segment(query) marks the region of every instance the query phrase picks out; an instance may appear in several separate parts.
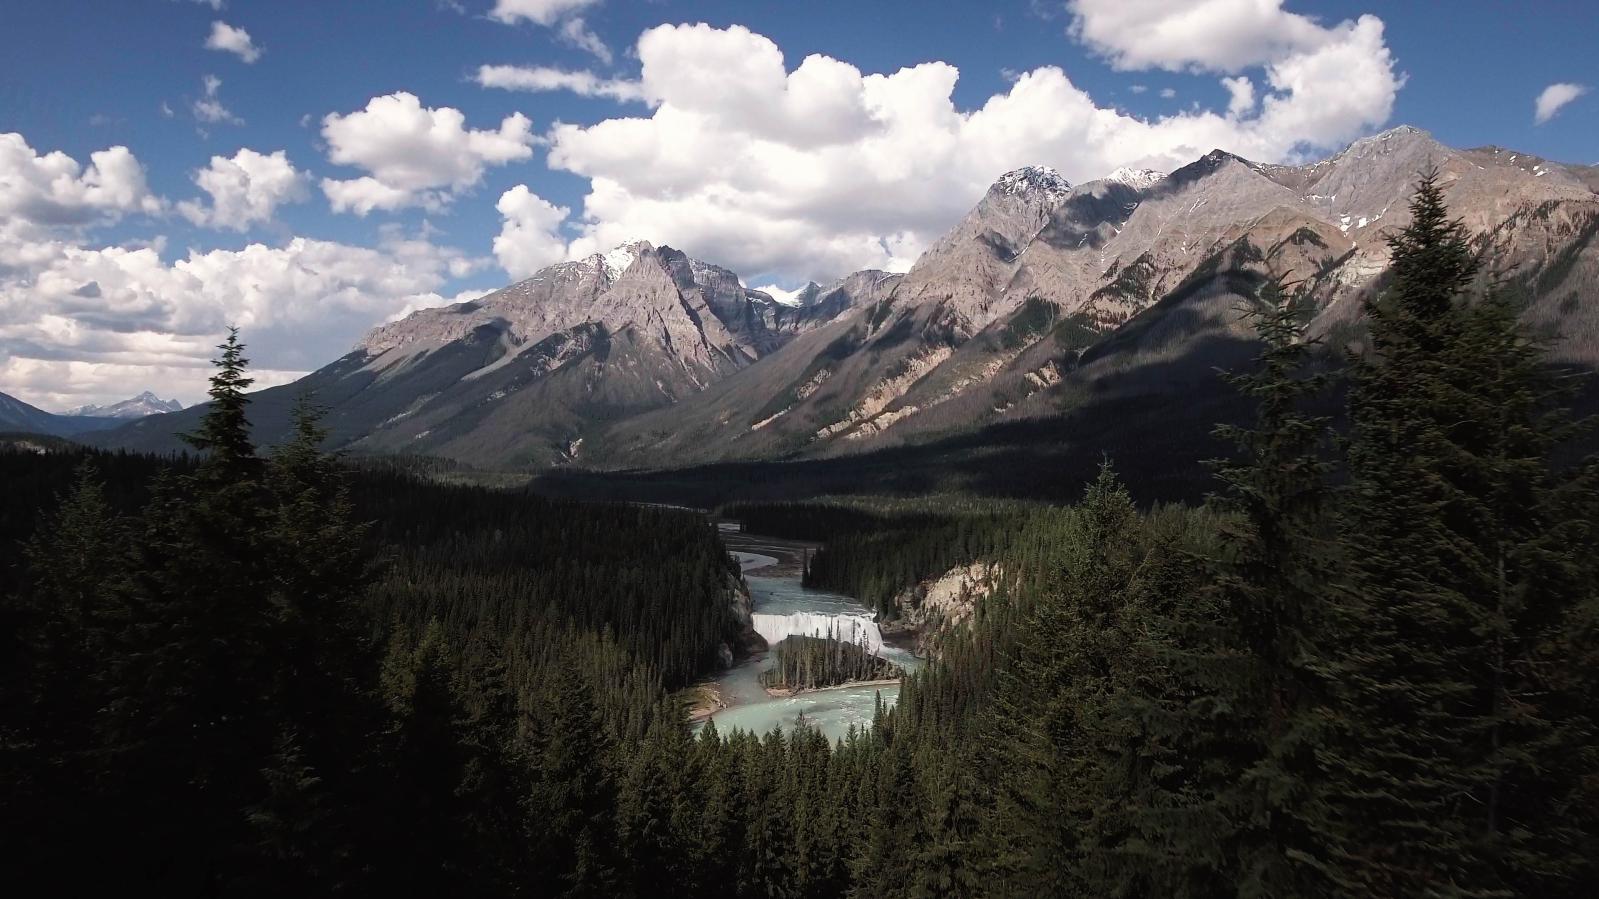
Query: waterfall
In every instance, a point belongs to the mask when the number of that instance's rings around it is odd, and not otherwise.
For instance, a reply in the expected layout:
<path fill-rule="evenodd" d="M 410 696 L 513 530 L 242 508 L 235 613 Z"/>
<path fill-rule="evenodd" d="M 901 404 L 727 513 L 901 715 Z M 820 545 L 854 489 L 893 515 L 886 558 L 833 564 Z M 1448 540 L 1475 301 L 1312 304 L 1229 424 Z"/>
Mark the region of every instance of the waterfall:
<path fill-rule="evenodd" d="M 868 614 L 849 614 L 843 615 L 806 612 L 776 614 L 756 612 L 753 616 L 752 627 L 772 648 L 789 636 L 825 637 L 832 635 L 843 641 L 859 645 L 869 652 L 880 652 L 883 645 L 882 637 L 874 618 Z"/>

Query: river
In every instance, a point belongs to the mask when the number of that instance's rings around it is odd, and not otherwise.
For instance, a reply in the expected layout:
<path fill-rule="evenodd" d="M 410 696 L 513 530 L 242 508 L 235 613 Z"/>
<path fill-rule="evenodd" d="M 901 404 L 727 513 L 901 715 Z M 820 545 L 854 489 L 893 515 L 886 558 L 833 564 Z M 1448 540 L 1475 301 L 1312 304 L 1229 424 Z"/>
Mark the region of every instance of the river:
<path fill-rule="evenodd" d="M 740 662 L 714 682 L 727 707 L 710 716 L 723 735 L 739 728 L 764 735 L 777 725 L 787 731 L 801 718 L 835 741 L 845 736 L 850 726 L 870 727 L 878 697 L 890 707 L 898 698 L 899 684 L 848 685 L 779 697 L 769 696 L 759 682 L 760 674 L 776 662 L 769 651 Z M 850 596 L 801 587 L 797 565 L 785 563 L 779 556 L 792 556 L 796 546 L 739 533 L 735 550 L 749 587 L 758 628 L 781 633 L 784 616 L 807 627 L 832 625 L 835 632 L 848 634 L 863 621 L 869 623 L 868 643 L 876 643 L 872 611 Z M 911 652 L 890 644 L 882 644 L 880 655 L 907 670 L 915 670 L 921 663 Z M 733 544 L 733 531 L 723 534 Z"/>

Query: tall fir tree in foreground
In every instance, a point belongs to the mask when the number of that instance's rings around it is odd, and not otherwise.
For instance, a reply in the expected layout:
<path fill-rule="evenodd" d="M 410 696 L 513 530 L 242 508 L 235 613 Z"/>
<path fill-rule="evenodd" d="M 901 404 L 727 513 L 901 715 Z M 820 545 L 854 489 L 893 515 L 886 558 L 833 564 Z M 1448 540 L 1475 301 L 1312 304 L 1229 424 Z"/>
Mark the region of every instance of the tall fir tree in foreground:
<path fill-rule="evenodd" d="M 996 698 L 988 737 L 1002 747 L 994 818 L 981 839 L 998 890 L 1019 894 L 1084 896 L 1094 882 L 1089 870 L 1095 852 L 1093 832 L 1098 802 L 1115 800 L 1114 788 L 1104 780 L 1113 774 L 1101 762 L 1098 724 L 1115 690 L 1117 674 L 1125 658 L 1127 633 L 1120 627 L 1130 582 L 1134 579 L 1143 552 L 1136 532 L 1139 515 L 1107 460 L 1076 511 L 1051 588 L 1040 598 Z"/>
<path fill-rule="evenodd" d="M 247 867 L 252 834 L 242 809 L 260 800 L 261 770 L 278 749 L 280 733 L 269 715 L 276 701 L 272 633 L 276 617 L 268 596 L 262 537 L 267 509 L 262 463 L 248 432 L 244 346 L 232 331 L 220 349 L 209 393 L 211 400 L 197 430 L 184 438 L 203 454 L 192 472 L 165 476 L 154 485 L 136 542 L 130 620 L 116 678 L 119 690 L 110 705 L 114 739 L 110 759 L 130 796 L 163 809 L 143 830 L 149 841 L 140 851 L 141 861 L 180 889 L 217 889 L 232 872 Z"/>
<path fill-rule="evenodd" d="M 1569 638 L 1574 604 L 1585 589 L 1574 573 L 1591 567 L 1582 548 L 1550 542 L 1574 525 L 1556 498 L 1566 477 L 1552 466 L 1551 453 L 1569 433 L 1551 413 L 1559 398 L 1540 351 L 1521 331 L 1506 300 L 1494 293 L 1473 299 L 1480 268 L 1461 223 L 1450 219 L 1436 172 L 1422 177 L 1411 205 L 1412 223 L 1390 240 L 1393 276 L 1388 290 L 1367 305 L 1371 346 L 1355 366 L 1343 528 L 1349 589 L 1338 605 L 1338 631 L 1328 640 L 1328 667 L 1341 684 L 1325 799 L 1339 825 L 1329 866 L 1344 895 L 1404 896 L 1593 895 L 1591 846 L 1559 824 L 1582 770 L 1549 771 L 1541 747 L 1559 744 L 1568 728 L 1589 729 L 1538 671 L 1549 641 Z"/>
<path fill-rule="evenodd" d="M 216 369 L 210 380 L 208 408 L 197 431 L 182 435 L 185 442 L 203 454 L 204 460 L 200 468 L 201 476 L 215 483 L 243 481 L 258 474 L 261 463 L 251 438 L 247 410 L 250 401 L 246 392 L 255 380 L 246 374 L 249 362 L 244 355 L 245 345 L 240 341 L 237 328 L 231 328 L 224 342 L 218 346 L 219 356 L 213 363 Z"/>
<path fill-rule="evenodd" d="M 63 856 L 87 837 L 111 842 L 119 837 L 114 799 L 108 802 L 93 773 L 101 767 L 102 719 L 114 685 L 103 663 L 118 651 L 118 638 L 126 619 L 129 524 L 108 502 L 102 477 L 92 462 L 79 463 L 69 489 L 24 548 L 31 583 L 19 595 L 0 597 L 0 760 L 0 836 L 16 859 L 65 861 Z"/>
<path fill-rule="evenodd" d="M 1223 824 L 1226 879 L 1239 896 L 1312 896 L 1326 887 L 1318 858 L 1327 826 L 1312 789 L 1322 776 L 1315 756 L 1328 687 L 1315 645 L 1327 622 L 1327 589 L 1335 571 L 1327 524 L 1329 463 L 1324 451 L 1329 435 L 1329 419 L 1306 412 L 1306 404 L 1326 388 L 1326 378 L 1311 371 L 1312 358 L 1299 297 L 1272 280 L 1248 313 L 1262 346 L 1253 371 L 1225 375 L 1225 379 L 1257 406 L 1252 425 L 1219 427 L 1215 435 L 1237 447 L 1233 460 L 1212 463 L 1223 490 L 1216 498 L 1222 555 L 1209 561 L 1210 583 L 1205 599 L 1214 606 L 1216 630 L 1199 641 L 1195 660 L 1199 691 L 1224 712 L 1188 718 L 1184 726 L 1210 759 Z"/>

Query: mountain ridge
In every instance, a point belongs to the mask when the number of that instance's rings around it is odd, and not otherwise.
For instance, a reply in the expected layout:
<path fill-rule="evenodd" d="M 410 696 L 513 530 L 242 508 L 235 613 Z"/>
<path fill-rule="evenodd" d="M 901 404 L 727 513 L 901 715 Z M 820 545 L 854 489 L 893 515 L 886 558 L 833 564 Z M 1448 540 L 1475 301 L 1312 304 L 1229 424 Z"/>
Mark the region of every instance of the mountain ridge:
<path fill-rule="evenodd" d="M 121 419 L 128 419 L 183 410 L 183 406 L 178 400 L 164 400 L 147 390 L 133 397 L 103 406 L 92 404 L 82 405 L 62 414 L 69 417 L 91 417 Z"/>
<path fill-rule="evenodd" d="M 350 355 L 304 379 L 329 402 L 335 442 L 351 451 L 436 453 L 487 467 L 669 467 L 731 460 L 846 456 L 1090 408 L 1116 415 L 1104 400 L 1177 402 L 1214 388 L 1206 379 L 1218 363 L 1247 362 L 1250 337 L 1235 312 L 1262 278 L 1303 280 L 1316 310 L 1313 333 L 1344 340 L 1358 331 L 1360 299 L 1379 287 L 1387 264 L 1386 235 L 1406 222 L 1405 202 L 1419 172 L 1436 167 L 1452 206 L 1484 249 L 1494 241 L 1528 293 L 1527 316 L 1552 333 L 1587 333 L 1599 304 L 1591 294 L 1599 204 L 1586 171 L 1495 148 L 1452 150 L 1418 128 L 1400 126 L 1362 139 L 1323 160 L 1295 166 L 1256 163 L 1218 148 L 1169 173 L 1124 169 L 1075 186 L 1045 166 L 1028 166 L 1002 174 L 968 214 L 925 251 L 904 275 L 859 271 L 825 287 L 809 283 L 785 303 L 743 285 L 736 273 L 643 240 L 549 268 L 469 303 L 420 311 L 371 331 Z M 121 445 L 158 446 L 157 428 L 134 425 L 105 438 Z M 1571 358 L 1599 368 L 1599 354 L 1585 343 Z M 1181 370 L 1180 382 L 1158 383 L 1148 372 Z"/>
<path fill-rule="evenodd" d="M 92 432 L 112 429 L 123 423 L 123 419 L 103 417 L 51 413 L 33 406 L 7 394 L 0 392 L 0 432 L 41 434 L 58 437 L 74 437 Z"/>

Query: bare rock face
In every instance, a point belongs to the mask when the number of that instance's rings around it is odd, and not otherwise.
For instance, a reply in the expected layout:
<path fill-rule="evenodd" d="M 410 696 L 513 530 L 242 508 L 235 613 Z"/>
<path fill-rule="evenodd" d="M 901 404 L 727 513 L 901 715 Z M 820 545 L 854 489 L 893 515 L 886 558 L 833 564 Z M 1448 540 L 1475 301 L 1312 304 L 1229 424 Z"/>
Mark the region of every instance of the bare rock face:
<path fill-rule="evenodd" d="M 1301 166 L 1265 165 L 1218 149 L 1169 174 L 1124 169 L 1074 187 L 1046 168 L 1031 167 L 1004 174 L 961 222 L 929 248 L 891 292 L 829 325 L 830 340 L 795 341 L 718 392 L 715 409 L 678 408 L 672 420 L 694 435 L 682 441 L 683 462 L 770 455 L 829 456 L 938 437 L 988 424 L 1053 415 L 1107 395 L 1134 370 L 1194 371 L 1212 383 L 1215 360 L 1177 367 L 1209 335 L 1230 345 L 1248 345 L 1237 311 L 1265 278 L 1281 278 L 1307 289 L 1318 311 L 1311 333 L 1332 339 L 1359 327 L 1363 298 L 1379 288 L 1388 264 L 1387 237 L 1408 223 L 1408 200 L 1421 173 L 1436 170 L 1452 210 L 1505 270 L 1483 276 L 1512 279 L 1532 297 L 1526 316 L 1556 340 L 1556 356 L 1599 366 L 1599 258 L 1595 169 L 1559 164 L 1496 147 L 1456 151 L 1416 128 L 1401 126 L 1355 142 L 1330 158 Z M 1183 390 L 1184 383 L 1156 380 L 1137 388 L 1151 395 Z M 624 444 L 643 445 L 643 437 L 623 424 Z M 648 433 L 666 434 L 664 422 L 653 422 Z"/>
<path fill-rule="evenodd" d="M 993 321 L 997 298 L 1012 274 L 1015 261 L 1053 213 L 1071 194 L 1071 184 L 1048 167 L 1027 167 L 1004 174 L 965 219 L 919 257 L 895 292 L 895 298 L 907 304 L 939 302 L 954 316 L 958 329 L 969 334 Z"/>
<path fill-rule="evenodd" d="M 698 365 L 710 364 L 709 353 L 751 350 L 761 337 L 744 322 L 744 306 L 764 296 L 745 291 L 730 272 L 692 260 L 669 247 L 657 249 L 646 241 L 636 241 L 584 260 L 553 265 L 527 279 L 470 302 L 416 312 L 399 321 L 375 329 L 357 347 L 375 357 L 395 349 L 425 350 L 459 339 L 488 324 L 503 327 L 509 341 L 517 345 L 533 345 L 558 332 L 587 323 L 603 324 L 610 332 L 634 325 L 663 343 L 676 347 L 686 360 Z"/>
<path fill-rule="evenodd" d="M 1124 169 L 1076 186 L 1043 166 L 1003 174 L 969 213 L 901 275 L 868 270 L 779 299 L 745 287 L 734 272 L 643 241 L 556 266 L 472 302 L 420 311 L 372 331 L 351 354 L 289 388 L 259 393 L 255 410 L 266 421 L 304 386 L 317 388 L 336 441 L 354 450 L 438 454 L 488 466 L 666 467 L 737 459 L 842 456 L 963 435 L 991 424 L 1033 424 L 1091 408 L 1100 423 L 1126 409 L 1188 409 L 1217 389 L 1214 369 L 1248 363 L 1252 338 L 1239 313 L 1266 278 L 1282 278 L 1302 286 L 1316 310 L 1310 333 L 1333 344 L 1359 337 L 1364 299 L 1380 289 L 1389 261 L 1387 238 L 1408 222 L 1407 202 L 1421 173 L 1436 170 L 1448 202 L 1493 266 L 1482 278 L 1508 284 L 1526 298 L 1524 318 L 1554 343 L 1556 358 L 1599 369 L 1599 168 L 1561 164 L 1494 146 L 1460 151 L 1403 125 L 1353 143 L 1325 160 L 1294 166 L 1260 164 L 1217 149 L 1170 173 Z M 193 423 L 192 409 L 119 431 L 112 445 L 162 448 Z"/>
<path fill-rule="evenodd" d="M 586 462 L 595 451 L 594 434 L 612 423 L 682 403 L 861 304 L 876 301 L 897 286 L 899 275 L 865 271 L 813 290 L 805 302 L 790 307 L 742 284 L 737 274 L 670 248 L 636 240 L 581 260 L 559 263 L 473 301 L 419 311 L 374 329 L 348 355 L 293 386 L 256 393 L 253 410 L 261 437 L 269 443 L 287 430 L 292 394 L 310 387 L 330 409 L 327 420 L 333 444 L 358 452 L 440 455 L 491 468 L 523 468 Z M 193 426 L 190 413 L 175 413 L 170 421 L 128 432 L 120 445 L 167 449 L 174 434 Z"/>
<path fill-rule="evenodd" d="M 940 638 L 952 629 L 962 626 L 969 620 L 979 604 L 995 593 L 1004 579 L 1003 568 L 996 563 L 976 562 L 954 568 L 939 577 L 905 589 L 895 596 L 894 602 L 901 615 L 897 620 L 883 626 L 884 634 L 910 633 L 915 635 L 915 651 L 918 656 L 930 657 L 936 653 Z"/>

